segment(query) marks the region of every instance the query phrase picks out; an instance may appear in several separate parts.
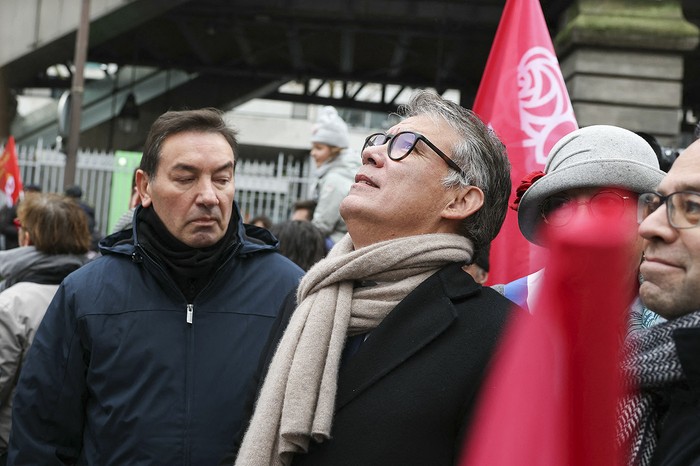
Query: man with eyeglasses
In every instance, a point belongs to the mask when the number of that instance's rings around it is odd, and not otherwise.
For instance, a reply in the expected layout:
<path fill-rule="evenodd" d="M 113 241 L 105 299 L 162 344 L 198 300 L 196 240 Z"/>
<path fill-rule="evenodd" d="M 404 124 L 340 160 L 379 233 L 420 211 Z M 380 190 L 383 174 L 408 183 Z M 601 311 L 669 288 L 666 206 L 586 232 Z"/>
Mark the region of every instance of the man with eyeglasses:
<path fill-rule="evenodd" d="M 327 256 L 308 271 L 299 287 L 296 300 L 285 309 L 278 336 L 270 343 L 269 368 L 236 463 L 244 466 L 296 465 L 417 465 L 445 466 L 456 464 L 484 373 L 512 306 L 497 292 L 477 285 L 461 267 L 471 260 L 472 251 L 490 243 L 502 225 L 510 189 L 509 165 L 503 144 L 473 113 L 435 94 L 423 91 L 414 95 L 404 110 L 404 119 L 384 133 L 369 135 L 362 150 L 362 164 L 340 209 L 349 231 Z"/>
<path fill-rule="evenodd" d="M 624 365 L 625 373 L 640 390 L 632 392 L 623 402 L 620 411 L 620 433 L 622 441 L 630 447 L 629 464 L 700 465 L 700 227 L 700 142 L 696 141 L 683 151 L 674 163 L 668 174 L 653 192 L 642 194 L 639 199 L 639 232 L 645 241 L 645 259 L 640 268 L 644 279 L 639 293 L 646 304 L 668 320 L 636 336 L 628 345 L 628 357 Z"/>
<path fill-rule="evenodd" d="M 547 249 L 546 230 L 567 228 L 575 215 L 586 214 L 595 217 L 606 217 L 615 216 L 629 229 L 629 275 L 620 278 L 619 284 L 629 293 L 630 313 L 628 332 L 633 333 L 659 322 L 659 317 L 644 306 L 637 297 L 639 284 L 638 274 L 642 255 L 642 241 L 636 230 L 636 210 L 638 194 L 651 190 L 660 182 L 664 174 L 659 168 L 658 160 L 652 148 L 643 138 L 628 130 L 610 125 L 595 125 L 573 131 L 556 143 L 549 153 L 544 172 L 530 175 L 518 190 L 516 199 L 511 207 L 517 210 L 520 230 L 529 241 Z M 541 270 L 504 285 L 494 285 L 496 289 L 525 309 L 536 313 L 536 302 L 545 270 Z"/>

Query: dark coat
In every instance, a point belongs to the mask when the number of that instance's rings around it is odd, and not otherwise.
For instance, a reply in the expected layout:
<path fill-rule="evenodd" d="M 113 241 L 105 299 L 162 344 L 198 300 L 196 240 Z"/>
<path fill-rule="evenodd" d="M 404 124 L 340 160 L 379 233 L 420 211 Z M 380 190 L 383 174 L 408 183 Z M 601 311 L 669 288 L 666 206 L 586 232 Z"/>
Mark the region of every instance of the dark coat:
<path fill-rule="evenodd" d="M 663 395 L 669 406 L 668 412 L 662 420 L 659 429 L 660 435 L 652 462 L 653 466 L 683 466 L 700 465 L 700 328 L 686 328 L 674 330 L 673 337 L 686 380 L 685 385 Z"/>
<path fill-rule="evenodd" d="M 309 453 L 295 455 L 293 466 L 331 465 L 376 466 L 396 465 L 437 466 L 456 464 L 462 447 L 465 428 L 469 422 L 485 372 L 513 304 L 495 291 L 480 286 L 457 264 L 450 264 L 430 277 L 404 299 L 367 338 L 356 353 L 341 366 L 331 440 L 318 444 L 312 443 Z M 286 317 L 292 314 L 293 301 L 285 310 Z"/>
<path fill-rule="evenodd" d="M 139 246 L 136 231 L 116 233 L 103 242 L 102 256 L 73 273 L 62 283 L 38 331 L 21 374 L 14 403 L 9 464 L 34 465 L 70 464 L 111 465 L 215 465 L 232 446 L 243 422 L 244 402 L 255 388 L 253 376 L 259 365 L 259 358 L 285 296 L 297 286 L 303 271 L 276 251 L 272 236 L 267 231 L 239 223 L 235 248 L 192 302 L 188 302 L 162 265 Z"/>

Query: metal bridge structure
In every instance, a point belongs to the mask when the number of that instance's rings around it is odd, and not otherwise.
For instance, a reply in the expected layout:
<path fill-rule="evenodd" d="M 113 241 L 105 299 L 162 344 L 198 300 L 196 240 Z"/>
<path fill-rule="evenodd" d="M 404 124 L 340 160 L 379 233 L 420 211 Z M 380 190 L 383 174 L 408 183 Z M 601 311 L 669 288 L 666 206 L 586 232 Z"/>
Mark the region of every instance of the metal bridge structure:
<path fill-rule="evenodd" d="M 149 123 L 167 109 L 214 106 L 228 111 L 256 97 L 384 112 L 395 111 L 398 97 L 405 89 L 429 87 L 441 92 L 457 90 L 462 104 L 468 108 L 473 102 L 506 0 L 91 0 L 87 60 L 92 72 L 86 74 L 80 138 L 82 148 L 139 150 L 149 124 L 140 124 L 137 131 L 120 131 L 115 121 L 126 105 L 137 104 L 140 122 Z M 574 104 L 589 120 L 582 124 L 611 123 L 652 133 L 671 143 L 689 131 L 700 114 L 700 52 L 697 47 L 700 4 L 697 0 L 540 0 Z M 20 144 L 34 144 L 37 140 L 52 141 L 63 130 L 57 114 L 60 98 L 71 86 L 76 34 L 80 24 L 80 0 L 1 0 L 0 15 L 0 141 L 12 132 Z M 620 63 L 590 71 L 576 64 L 576 53 L 583 48 L 599 58 L 607 53 L 646 57 L 646 71 Z M 16 96 L 42 90 L 55 99 L 57 106 L 21 116 L 16 112 Z M 607 39 L 580 31 L 581 18 L 608 16 L 615 32 Z M 619 83 L 631 81 L 618 87 L 656 96 L 648 99 L 623 98 L 603 92 L 612 82 Z M 296 83 L 293 93 L 285 91 L 289 82 Z M 599 86 L 600 92 L 591 94 L 590 86 Z M 609 114 L 612 121 L 599 121 Z"/>

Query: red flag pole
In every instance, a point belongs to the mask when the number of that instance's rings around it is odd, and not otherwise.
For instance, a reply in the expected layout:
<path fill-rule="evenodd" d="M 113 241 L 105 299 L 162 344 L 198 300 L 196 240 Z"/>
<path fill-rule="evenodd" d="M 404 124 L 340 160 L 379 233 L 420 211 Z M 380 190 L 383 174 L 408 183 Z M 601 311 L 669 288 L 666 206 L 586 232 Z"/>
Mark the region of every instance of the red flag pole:
<path fill-rule="evenodd" d="M 505 6 L 474 103 L 473 109 L 486 123 L 490 125 L 506 145 L 512 167 L 511 178 L 514 190 L 525 175 L 536 170 L 542 170 L 549 150 L 561 137 L 578 128 L 544 17 L 538 0 L 507 0 Z M 487 284 L 506 283 L 540 269 L 544 259 L 541 250 L 527 241 L 520 232 L 517 222 L 517 213 L 509 210 L 501 231 L 491 246 L 489 279 Z"/>

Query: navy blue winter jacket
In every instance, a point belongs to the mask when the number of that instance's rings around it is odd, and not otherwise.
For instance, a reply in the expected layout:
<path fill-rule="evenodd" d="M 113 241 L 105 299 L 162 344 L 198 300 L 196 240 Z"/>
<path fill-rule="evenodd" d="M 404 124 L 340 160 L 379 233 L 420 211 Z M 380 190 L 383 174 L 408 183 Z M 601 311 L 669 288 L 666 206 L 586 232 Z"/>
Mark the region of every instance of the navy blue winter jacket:
<path fill-rule="evenodd" d="M 21 374 L 15 400 L 8 464 L 168 465 L 214 465 L 231 449 L 242 430 L 244 404 L 255 388 L 252 379 L 264 345 L 284 297 L 297 286 L 303 271 L 276 251 L 276 240 L 265 230 L 238 223 L 237 243 L 231 255 L 222 263 L 209 284 L 189 303 L 158 261 L 154 260 L 139 246 L 135 229 L 107 237 L 101 244 L 102 256 L 68 276 L 60 287 L 38 331 Z"/>

